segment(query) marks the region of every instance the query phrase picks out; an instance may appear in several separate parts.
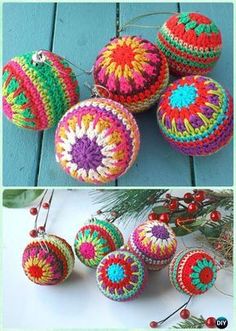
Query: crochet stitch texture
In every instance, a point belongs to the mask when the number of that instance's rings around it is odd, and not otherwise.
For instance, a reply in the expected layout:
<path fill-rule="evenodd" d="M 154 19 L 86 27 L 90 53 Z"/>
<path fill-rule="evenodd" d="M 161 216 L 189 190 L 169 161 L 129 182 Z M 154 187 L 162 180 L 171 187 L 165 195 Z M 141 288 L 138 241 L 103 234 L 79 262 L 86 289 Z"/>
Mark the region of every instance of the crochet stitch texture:
<path fill-rule="evenodd" d="M 22 261 L 22 265 L 25 273 L 28 278 L 33 282 L 39 285 L 55 285 L 60 283 L 67 279 L 71 273 L 73 269 L 75 258 L 71 246 L 63 239 L 54 235 L 48 235 L 43 238 L 37 238 L 33 240 L 30 244 L 28 244 L 23 253 Z"/>
<path fill-rule="evenodd" d="M 224 146 L 229 143 L 233 133 L 233 101 L 230 95 L 221 85 L 211 78 L 196 75 L 184 77 L 169 85 L 161 97 L 157 112 L 157 117 L 159 126 L 164 137 L 176 150 L 184 154 L 195 156 L 208 155 L 215 153 Z"/>
<path fill-rule="evenodd" d="M 137 156 L 140 143 L 139 130 L 135 120 L 130 112 L 120 104 L 109 99 L 101 98 L 89 99 L 79 103 L 70 109 L 64 116 L 59 123 L 56 131 L 55 140 L 56 153 L 57 159 L 64 170 L 70 175 L 78 180 L 96 184 L 105 183 L 114 180 L 125 173 L 133 164 Z"/>
<path fill-rule="evenodd" d="M 187 249 L 180 252 L 176 255 L 172 261 L 169 266 L 169 277 L 172 284 L 176 289 L 182 293 L 190 295 L 197 295 L 205 293 L 209 289 L 214 285 L 216 279 L 217 273 L 217 269 L 216 264 L 214 260 L 209 254 L 202 250 L 198 249 Z"/>
<path fill-rule="evenodd" d="M 117 301 L 126 301 L 131 300 L 135 298 L 141 294 L 144 289 L 147 282 L 147 272 L 146 268 L 144 264 L 137 256 L 130 252 L 124 251 L 115 251 L 105 256 L 100 263 L 97 269 L 96 274 L 97 281 L 99 288 L 104 295 L 110 299 Z"/>
<path fill-rule="evenodd" d="M 87 266 L 94 268 L 98 266 L 103 257 L 109 253 L 118 249 L 123 245 L 123 238 L 122 234 L 117 227 L 113 224 L 103 220 L 96 220 L 89 224 L 82 227 L 78 232 L 76 236 L 74 246 L 76 254 L 79 259 L 83 263 Z"/>
<path fill-rule="evenodd" d="M 32 61 L 32 57 L 35 52 L 28 53 L 14 58 L 4 66 L 2 79 L 3 81 L 3 111 L 8 119 L 15 124 L 20 127 L 33 130 L 44 130 L 55 126 L 66 111 L 79 100 L 79 90 L 78 83 L 74 74 L 68 64 L 64 59 L 57 55 L 48 51 L 43 51 L 45 58 L 45 63 L 35 65 Z"/>
<path fill-rule="evenodd" d="M 158 100 L 161 93 L 168 83 L 169 73 L 167 61 L 163 53 L 159 51 L 157 47 L 149 41 L 137 36 L 122 36 L 111 40 L 100 52 L 94 64 L 94 80 L 97 85 L 97 90 L 100 96 L 107 97 L 107 93 L 106 88 L 109 92 L 109 98 L 121 103 L 129 110 L 134 113 L 143 111 L 149 108 Z M 103 86 L 105 88 L 99 88 L 99 85 Z"/>
<path fill-rule="evenodd" d="M 170 17 L 164 24 L 159 31 L 157 37 L 157 43 L 159 48 L 165 55 L 168 61 L 169 67 L 172 74 L 180 76 L 193 75 L 197 74 L 202 75 L 206 74 L 211 71 L 216 62 L 220 56 L 222 48 L 222 40 L 221 33 L 213 21 L 204 15 L 196 13 L 181 12 L 183 13 L 176 14 Z"/>
<path fill-rule="evenodd" d="M 130 236 L 128 242 L 128 250 L 134 253 L 145 262 L 149 270 L 160 270 L 170 263 L 175 253 L 177 247 L 177 243 L 175 235 L 173 231 L 169 226 L 164 223 L 157 221 L 146 221 L 135 229 Z"/>

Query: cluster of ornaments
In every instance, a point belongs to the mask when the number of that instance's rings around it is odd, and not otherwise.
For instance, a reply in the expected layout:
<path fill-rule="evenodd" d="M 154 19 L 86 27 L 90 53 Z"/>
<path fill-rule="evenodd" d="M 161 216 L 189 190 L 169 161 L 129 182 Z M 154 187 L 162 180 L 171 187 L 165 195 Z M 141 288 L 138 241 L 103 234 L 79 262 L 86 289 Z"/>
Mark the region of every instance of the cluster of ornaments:
<path fill-rule="evenodd" d="M 139 296 L 145 288 L 148 278 L 148 271 L 158 271 L 169 266 L 169 277 L 171 283 L 179 292 L 193 296 L 204 293 L 213 286 L 216 279 L 217 269 L 215 260 L 202 249 L 185 249 L 176 255 L 177 243 L 175 233 L 169 225 L 169 213 L 157 214 L 151 213 L 146 221 L 134 229 L 130 235 L 127 243 L 125 246 L 122 233 L 111 221 L 95 218 L 91 219 L 89 223 L 81 227 L 77 232 L 74 243 L 74 251 L 81 263 L 88 267 L 96 269 L 96 278 L 99 290 L 108 298 L 115 301 L 129 301 Z M 33 283 L 41 285 L 55 285 L 61 283 L 69 277 L 74 267 L 75 258 L 72 247 L 63 239 L 54 235 L 47 234 L 45 227 L 41 226 L 29 232 L 32 239 L 23 252 L 22 265 L 26 275 Z M 205 197 L 202 191 L 197 191 L 191 198 L 188 192 L 184 200 L 191 202 L 194 198 L 202 201 Z M 178 208 L 177 200 L 167 196 L 170 213 Z M 30 213 L 37 217 L 39 210 L 31 207 Z M 50 207 L 47 202 L 41 205 L 45 210 Z"/>
<path fill-rule="evenodd" d="M 217 82 L 210 78 L 203 76 L 211 71 L 219 57 L 222 49 L 221 33 L 213 21 L 200 13 L 180 13 L 172 16 L 164 23 L 157 35 L 157 45 L 137 36 L 123 36 L 114 38 L 102 48 L 95 60 L 93 74 L 96 92 L 100 98 L 91 99 L 79 102 L 79 89 L 76 77 L 66 59 L 47 51 L 28 53 L 10 60 L 3 68 L 3 110 L 8 119 L 20 127 L 33 130 L 45 130 L 57 125 L 55 140 L 56 159 L 67 174 L 80 181 L 97 184 L 113 181 L 127 172 L 137 158 L 140 142 L 139 130 L 133 115 L 149 109 L 159 100 L 157 111 L 157 120 L 163 137 L 178 151 L 187 155 L 209 155 L 216 152 L 229 142 L 233 133 L 233 101 L 229 93 Z M 182 77 L 168 85 L 170 73 Z"/>

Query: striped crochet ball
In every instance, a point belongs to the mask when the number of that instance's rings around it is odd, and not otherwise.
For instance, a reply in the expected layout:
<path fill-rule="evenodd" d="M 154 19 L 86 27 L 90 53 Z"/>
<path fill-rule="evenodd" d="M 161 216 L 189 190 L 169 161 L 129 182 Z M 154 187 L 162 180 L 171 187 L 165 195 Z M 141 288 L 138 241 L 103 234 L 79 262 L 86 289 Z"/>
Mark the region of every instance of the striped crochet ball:
<path fill-rule="evenodd" d="M 147 221 L 142 224 L 135 229 L 131 234 L 128 241 L 128 249 L 135 254 L 145 262 L 149 270 L 160 270 L 169 264 L 173 257 L 176 251 L 177 243 L 175 235 L 173 231 L 169 226 L 163 223 L 156 220 L 154 221 Z"/>
<path fill-rule="evenodd" d="M 139 151 L 140 139 L 139 130 L 135 120 L 130 112 L 120 104 L 112 100 L 103 98 L 94 98 L 79 103 L 70 109 L 59 122 L 55 137 L 56 153 L 57 159 L 64 170 L 75 179 L 89 183 L 98 184 L 105 183 L 116 179 L 127 171 L 131 167 L 135 160 Z"/>
<path fill-rule="evenodd" d="M 32 59 L 36 52 L 28 53 L 14 58 L 7 63 L 3 69 L 3 87 L 2 91 L 3 95 L 3 111 L 8 119 L 13 123 L 22 128 L 34 130 L 44 130 L 55 126 L 66 111 L 79 100 L 79 92 L 78 83 L 74 74 L 65 59 L 55 54 L 48 51 L 42 51 L 45 58 L 45 62 L 36 65 Z"/>
<path fill-rule="evenodd" d="M 168 83 L 169 75 L 169 71 L 167 61 L 163 53 L 159 51 L 157 47 L 149 41 L 137 36 L 122 36 L 111 40 L 100 52 L 94 64 L 94 79 L 99 95 L 105 97 L 109 91 L 109 98 L 121 103 L 130 111 L 135 113 L 144 111 L 151 107 L 158 100 L 161 93 Z"/>
<path fill-rule="evenodd" d="M 96 273 L 97 282 L 99 288 L 104 295 L 110 299 L 116 301 L 128 301 L 134 299 L 140 295 L 143 291 L 147 282 L 147 270 L 144 263 L 135 255 L 133 253 L 126 251 L 116 251 L 110 253 L 104 257 L 98 266 Z"/>
<path fill-rule="evenodd" d="M 60 283 L 67 279 L 73 270 L 75 258 L 71 247 L 65 240 L 59 237 L 52 235 L 48 235 L 43 238 L 37 238 L 33 240 L 30 244 L 28 244 L 23 253 L 22 264 L 24 271 L 26 275 L 30 280 L 36 284 L 41 285 L 55 285 Z"/>
<path fill-rule="evenodd" d="M 174 258 L 170 264 L 169 269 L 169 277 L 172 284 L 176 289 L 182 293 L 190 295 L 199 295 L 204 293 L 213 286 L 216 280 L 217 272 L 217 268 L 215 260 L 207 253 L 200 249 L 187 249 L 178 253 Z"/>
<path fill-rule="evenodd" d="M 167 58 L 171 74 L 182 76 L 199 74 L 200 76 L 210 72 L 220 56 L 222 48 L 222 40 L 221 33 L 213 21 L 207 17 L 199 13 L 189 13 L 183 12 L 172 16 L 167 20 L 158 32 L 157 41 L 158 46 Z"/>
<path fill-rule="evenodd" d="M 195 156 L 201 156 L 213 154 L 229 143 L 233 133 L 233 102 L 232 98 L 226 90 L 218 83 L 209 77 L 197 76 L 187 76 L 175 81 L 174 83 L 170 84 L 161 98 L 157 112 L 157 117 L 160 129 L 164 137 L 176 150 L 184 154 Z"/>
<path fill-rule="evenodd" d="M 89 224 L 82 227 L 78 232 L 76 236 L 74 246 L 76 255 L 82 263 L 89 267 L 96 268 L 105 255 L 120 248 L 123 244 L 123 238 L 122 234 L 117 227 L 113 224 L 103 220 L 95 220 Z"/>

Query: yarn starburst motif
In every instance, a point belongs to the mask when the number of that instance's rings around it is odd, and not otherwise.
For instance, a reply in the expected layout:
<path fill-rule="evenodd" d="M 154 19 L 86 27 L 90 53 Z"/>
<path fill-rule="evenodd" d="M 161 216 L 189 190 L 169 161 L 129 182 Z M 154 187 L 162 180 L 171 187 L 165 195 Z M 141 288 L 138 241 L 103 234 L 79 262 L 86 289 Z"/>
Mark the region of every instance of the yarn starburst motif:
<path fill-rule="evenodd" d="M 74 263 L 74 255 L 70 245 L 63 239 L 53 235 L 49 235 L 42 239 L 41 238 L 33 240 L 25 249 L 23 254 L 22 263 L 23 268 L 25 273 L 30 280 L 35 283 L 39 285 L 55 285 L 60 283 L 69 277 L 73 269 Z"/>
<path fill-rule="evenodd" d="M 123 237 L 120 231 L 115 225 L 103 220 L 96 220 L 89 224 L 82 227 L 78 232 L 76 236 L 74 246 L 77 257 L 79 258 L 81 262 L 90 267 L 95 268 L 103 258 L 107 254 L 119 248 L 123 245 Z"/>
<path fill-rule="evenodd" d="M 196 288 L 202 291 L 203 292 L 210 288 L 214 285 L 216 279 L 217 269 L 213 262 L 206 259 L 207 258 L 202 258 L 204 259 L 198 261 L 195 266 L 192 267 L 193 272 L 189 275 L 192 279 L 192 283 L 196 286 Z"/>
<path fill-rule="evenodd" d="M 172 229 L 167 225 L 161 222 L 157 221 L 147 221 L 142 224 L 135 229 L 130 236 L 128 241 L 128 245 L 129 249 L 143 259 L 146 264 L 150 270 L 159 270 L 165 267 L 172 259 L 177 247 L 177 243 L 175 235 Z"/>
<path fill-rule="evenodd" d="M 191 155 L 209 155 L 214 153 L 230 142 L 233 132 L 233 100 L 229 93 L 217 82 L 210 78 L 202 76 L 188 76 L 180 79 L 169 85 L 161 97 L 157 111 L 157 117 L 159 126 L 164 137 L 175 149 L 184 154 Z"/>
<path fill-rule="evenodd" d="M 114 180 L 125 173 L 131 167 L 135 160 L 139 151 L 140 139 L 139 130 L 135 120 L 131 114 L 120 104 L 111 100 L 102 98 L 94 98 L 79 103 L 70 109 L 65 115 L 59 123 L 55 137 L 55 143 L 57 160 L 65 171 L 77 180 L 95 184 L 105 183 Z"/>
<path fill-rule="evenodd" d="M 103 258 L 98 267 L 96 273 L 97 282 L 100 290 L 105 296 L 115 301 L 127 301 L 135 298 L 141 294 L 146 284 L 147 280 L 147 271 L 145 266 L 141 260 L 137 256 L 130 252 L 126 251 L 120 251 L 120 250 L 108 254 L 108 255 Z"/>
<path fill-rule="evenodd" d="M 111 40 L 100 52 L 94 64 L 94 78 L 98 93 L 102 96 L 106 96 L 107 91 L 109 91 L 109 97 L 114 100 L 123 104 L 128 109 L 133 112 L 139 112 L 147 109 L 158 100 L 161 92 L 167 86 L 169 75 L 167 62 L 164 55 L 158 49 L 154 44 L 146 40 L 136 36 L 122 36 Z M 105 88 L 98 88 L 102 86 Z"/>
<path fill-rule="evenodd" d="M 206 16 L 199 13 L 183 12 L 182 13 L 176 14 L 170 17 L 163 25 L 160 29 L 157 36 L 157 44 L 161 51 L 166 55 L 171 73 L 180 76 L 194 75 L 195 74 L 204 75 L 211 71 L 220 56 L 222 48 L 222 40 L 221 33 L 213 21 Z"/>

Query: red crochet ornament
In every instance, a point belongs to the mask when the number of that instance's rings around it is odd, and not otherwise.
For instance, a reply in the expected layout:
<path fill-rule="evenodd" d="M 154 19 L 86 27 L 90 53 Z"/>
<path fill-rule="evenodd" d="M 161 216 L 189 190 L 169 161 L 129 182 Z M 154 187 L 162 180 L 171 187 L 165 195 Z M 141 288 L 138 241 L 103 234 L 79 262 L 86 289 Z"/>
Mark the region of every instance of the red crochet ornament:
<path fill-rule="evenodd" d="M 209 18 L 199 13 L 191 13 L 181 12 L 183 13 L 176 14 L 170 17 L 164 24 L 158 32 L 157 41 L 158 46 L 167 58 L 170 70 L 171 73 L 180 76 L 192 75 L 196 74 L 203 75 L 210 72 L 221 54 L 222 46 L 222 40 L 221 33 L 213 21 Z"/>
<path fill-rule="evenodd" d="M 215 260 L 207 253 L 203 250 L 199 249 L 187 249 L 178 253 L 171 262 L 169 266 L 169 274 L 170 280 L 172 284 L 176 289 L 182 293 L 190 295 L 197 295 L 205 293 L 209 289 L 214 285 L 216 279 L 217 273 L 217 269 Z"/>

